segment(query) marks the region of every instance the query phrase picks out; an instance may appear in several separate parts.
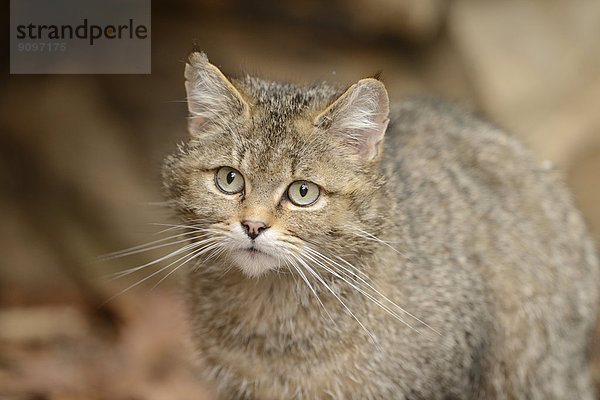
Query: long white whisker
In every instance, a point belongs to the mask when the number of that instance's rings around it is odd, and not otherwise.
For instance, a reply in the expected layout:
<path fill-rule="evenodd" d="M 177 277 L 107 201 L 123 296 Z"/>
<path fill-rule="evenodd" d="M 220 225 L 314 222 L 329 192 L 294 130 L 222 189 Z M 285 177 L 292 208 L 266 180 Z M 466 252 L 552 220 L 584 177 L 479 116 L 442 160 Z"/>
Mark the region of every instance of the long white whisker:
<path fill-rule="evenodd" d="M 213 233 L 220 233 L 218 230 L 206 228 L 202 228 L 197 226 L 191 225 L 168 224 L 166 224 L 168 223 L 151 223 L 150 225 L 160 226 L 164 226 L 174 228 L 181 228 L 190 229 L 194 231 Z"/>
<path fill-rule="evenodd" d="M 310 283 L 308 279 L 301 269 L 299 265 L 294 260 L 302 261 L 297 259 L 291 251 L 287 250 L 286 251 L 289 256 L 285 256 L 286 258 L 300 275 L 311 291 L 331 321 L 335 323 L 332 317 L 328 311 L 325 307 L 313 286 Z"/>
<path fill-rule="evenodd" d="M 344 302 L 336 292 L 327 285 L 321 277 L 301 258 L 302 256 L 300 253 L 298 258 L 297 256 L 297 260 L 301 262 L 308 272 L 312 274 L 341 304 L 353 318 L 361 327 L 373 341 L 376 345 L 378 342 L 374 335 L 369 331 L 350 309 Z"/>
<path fill-rule="evenodd" d="M 170 226 L 152 235 L 158 235 L 163 233 L 166 232 L 178 229 L 188 229 L 188 226 L 185 226 L 173 224 L 165 224 L 153 223 L 149 223 L 149 225 L 158 226 L 166 225 Z M 192 219 L 194 220 L 189 220 L 188 223 L 189 224 L 196 222 L 201 222 L 204 220 L 200 219 Z M 207 228 L 202 228 L 198 226 L 192 225 L 194 228 L 201 229 L 205 229 Z"/>
<path fill-rule="evenodd" d="M 186 242 L 191 240 L 195 238 L 185 238 L 170 242 L 158 244 L 167 240 L 173 239 L 179 236 L 189 235 L 196 234 L 192 232 L 183 233 L 165 238 L 127 249 L 105 255 L 100 257 L 99 259 L 104 261 L 112 259 L 117 258 L 125 257 L 131 255 L 149 251 L 164 247 L 171 246 L 180 243 Z"/>
<path fill-rule="evenodd" d="M 151 206 L 170 207 L 172 207 L 178 204 L 179 202 L 176 200 L 169 200 L 171 201 L 155 202 L 144 202 L 140 203 L 140 205 Z"/>
<path fill-rule="evenodd" d="M 215 258 L 224 253 L 226 249 L 226 245 L 229 240 L 227 237 L 221 237 L 220 247 L 219 245 L 217 251 L 213 252 L 207 257 L 206 257 L 205 261 L 209 261 L 210 259 Z"/>
<path fill-rule="evenodd" d="M 112 274 L 113 278 L 117 279 L 133 273 L 140 270 L 156 264 L 190 250 L 212 241 L 216 239 L 211 237 L 203 240 L 194 242 L 184 246 L 170 253 L 155 260 L 139 266 L 131 268 Z"/>
<path fill-rule="evenodd" d="M 188 228 L 183 228 L 176 226 L 178 227 L 169 227 L 161 230 L 153 234 L 153 236 L 155 236 L 168 232 L 179 229 L 179 230 L 184 229 L 188 230 L 186 229 Z M 152 222 L 150 225 L 154 225 Z"/>
<path fill-rule="evenodd" d="M 439 335 L 442 334 L 436 330 L 424 321 L 414 315 L 392 301 L 360 276 L 355 277 L 364 285 L 373 291 L 389 304 L 397 309 L 404 314 L 419 322 Z M 322 261 L 328 263 L 331 267 L 336 266 L 347 272 L 347 274 L 356 275 L 354 273 L 335 261 L 323 255 L 319 252 L 305 245 L 304 249 L 316 257 L 320 258 Z M 354 270 L 358 269 L 339 256 L 338 258 Z M 412 329 L 414 328 L 399 317 L 402 322 Z M 387 308 L 388 307 L 382 304 L 380 305 Z M 344 274 L 349 277 L 348 275 Z"/>
<path fill-rule="evenodd" d="M 388 247 L 405 258 L 409 259 L 406 255 L 394 247 L 389 244 L 388 242 L 381 239 L 371 234 L 370 233 L 358 228 L 353 228 L 356 230 L 362 233 L 367 236 L 360 235 L 355 232 L 353 233 L 358 236 L 381 243 Z"/>
<path fill-rule="evenodd" d="M 198 249 L 187 255 L 188 258 L 182 262 L 174 268 L 167 274 L 156 283 L 150 290 L 153 290 L 161 283 L 174 273 L 180 268 L 184 265 L 190 261 L 199 257 L 205 253 L 217 247 L 221 246 L 221 244 L 217 242 L 210 245 L 204 248 Z"/>
<path fill-rule="evenodd" d="M 284 256 L 283 260 L 284 262 L 284 264 L 290 273 L 296 285 L 297 286 L 298 286 L 298 282 L 296 278 L 294 273 L 292 272 L 291 267 L 287 259 L 287 256 Z"/>
<path fill-rule="evenodd" d="M 343 261 L 347 264 L 354 270 L 354 274 L 357 275 L 361 275 L 366 279 L 370 279 L 369 275 L 368 275 L 363 271 L 346 262 L 345 260 L 338 256 L 330 250 L 326 248 L 322 248 L 322 250 L 328 251 L 332 256 L 337 258 Z M 318 244 L 305 239 L 300 238 L 303 242 L 311 244 L 316 247 L 319 247 Z M 327 257 L 322 254 L 319 254 L 323 257 Z M 310 247 L 306 246 L 302 246 L 305 247 L 310 248 Z M 312 251 L 313 249 L 311 248 Z"/>
<path fill-rule="evenodd" d="M 131 285 L 114 295 L 104 302 L 103 305 L 111 301 L 115 298 L 135 287 L 162 272 L 183 259 L 190 256 L 190 254 L 187 254 L 181 257 L 156 271 L 142 279 Z M 193 251 L 196 252 L 204 250 L 202 249 L 198 249 Z"/>
<path fill-rule="evenodd" d="M 140 252 L 152 250 L 159 247 L 167 246 L 170 244 L 166 244 L 155 247 L 150 247 L 178 237 L 196 234 L 197 232 L 219 234 L 219 232 L 213 229 L 208 229 L 195 226 L 185 225 L 162 224 L 158 223 L 150 223 L 150 225 L 169 226 L 169 228 L 159 231 L 153 235 L 158 235 L 176 229 L 182 229 L 191 230 L 194 232 L 185 232 L 173 235 L 143 244 L 134 246 L 129 248 L 113 252 L 96 257 L 101 261 L 122 257 Z M 194 220 L 190 222 L 201 221 L 199 220 Z M 174 245 L 179 242 L 173 242 Z"/>
<path fill-rule="evenodd" d="M 405 321 L 402 317 L 381 302 L 371 294 L 362 288 L 359 287 L 348 279 L 345 278 L 346 274 L 342 276 L 331 268 L 309 255 L 305 254 L 308 259 L 348 284 L 348 285 L 373 302 L 389 314 L 405 325 L 411 329 L 416 331 L 416 329 Z M 386 296 L 380 295 L 385 299 L 387 300 Z"/>

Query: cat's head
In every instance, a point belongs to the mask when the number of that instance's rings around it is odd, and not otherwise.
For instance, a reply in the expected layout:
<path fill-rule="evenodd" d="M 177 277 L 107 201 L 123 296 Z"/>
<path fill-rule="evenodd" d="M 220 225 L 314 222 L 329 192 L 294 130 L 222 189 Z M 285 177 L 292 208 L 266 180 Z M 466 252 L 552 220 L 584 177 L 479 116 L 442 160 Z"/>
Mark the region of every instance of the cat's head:
<path fill-rule="evenodd" d="M 385 222 L 386 208 L 380 197 L 383 180 L 379 166 L 389 110 L 387 91 L 377 79 L 364 79 L 344 90 L 324 84 L 301 86 L 270 82 L 250 77 L 228 80 L 202 53 L 192 53 L 185 68 L 190 140 L 166 160 L 163 174 L 168 194 L 184 217 L 197 246 L 192 248 L 201 260 L 210 257 L 240 268 L 248 276 L 257 277 L 274 270 L 304 271 L 304 266 L 322 264 L 324 273 L 327 265 L 363 258 L 373 250 L 371 236 Z"/>

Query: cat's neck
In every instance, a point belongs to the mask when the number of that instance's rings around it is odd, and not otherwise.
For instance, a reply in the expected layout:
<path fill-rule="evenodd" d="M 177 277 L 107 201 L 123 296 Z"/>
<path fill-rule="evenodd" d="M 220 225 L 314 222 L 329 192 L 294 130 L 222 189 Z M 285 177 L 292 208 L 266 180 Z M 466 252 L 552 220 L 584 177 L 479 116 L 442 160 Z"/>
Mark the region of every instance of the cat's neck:
<path fill-rule="evenodd" d="M 226 273 L 217 274 L 212 268 L 200 269 L 190 273 L 188 280 L 190 303 L 193 315 L 203 319 L 196 324 L 222 330 L 227 329 L 231 335 L 256 337 L 277 335 L 281 338 L 297 338 L 328 334 L 340 330 L 339 325 L 349 325 L 356 329 L 356 318 L 361 319 L 372 311 L 371 301 L 356 288 L 366 288 L 366 284 L 385 292 L 385 272 L 377 269 L 377 265 L 383 265 L 378 257 L 374 257 L 369 275 L 340 276 L 323 275 L 317 278 L 306 273 L 304 277 L 289 271 L 268 274 L 259 278 L 248 278 L 240 270 L 232 269 Z"/>

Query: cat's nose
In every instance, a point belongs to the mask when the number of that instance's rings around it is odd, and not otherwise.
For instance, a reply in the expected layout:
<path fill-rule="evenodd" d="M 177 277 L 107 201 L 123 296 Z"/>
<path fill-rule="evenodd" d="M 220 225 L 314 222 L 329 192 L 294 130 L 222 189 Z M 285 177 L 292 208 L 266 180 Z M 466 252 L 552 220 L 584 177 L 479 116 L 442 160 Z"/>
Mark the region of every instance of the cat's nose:
<path fill-rule="evenodd" d="M 265 230 L 269 228 L 264 222 L 260 221 L 245 220 L 241 222 L 241 223 L 246 233 L 250 238 L 254 240 L 261 233 Z"/>

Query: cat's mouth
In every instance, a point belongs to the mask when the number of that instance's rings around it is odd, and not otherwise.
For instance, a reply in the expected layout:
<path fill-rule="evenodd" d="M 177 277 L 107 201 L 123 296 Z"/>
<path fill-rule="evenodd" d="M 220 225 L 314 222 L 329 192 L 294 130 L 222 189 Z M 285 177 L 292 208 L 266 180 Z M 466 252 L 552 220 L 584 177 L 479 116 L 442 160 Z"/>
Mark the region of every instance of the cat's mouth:
<path fill-rule="evenodd" d="M 258 277 L 264 275 L 266 272 L 276 268 L 279 266 L 279 262 L 276 257 L 254 246 L 240 249 L 233 254 L 235 261 L 245 274 L 251 277 Z"/>
<path fill-rule="evenodd" d="M 250 255 L 253 256 L 258 256 L 260 255 L 265 256 L 269 256 L 271 255 L 259 249 L 254 246 L 253 246 L 243 250 L 246 252 Z"/>

